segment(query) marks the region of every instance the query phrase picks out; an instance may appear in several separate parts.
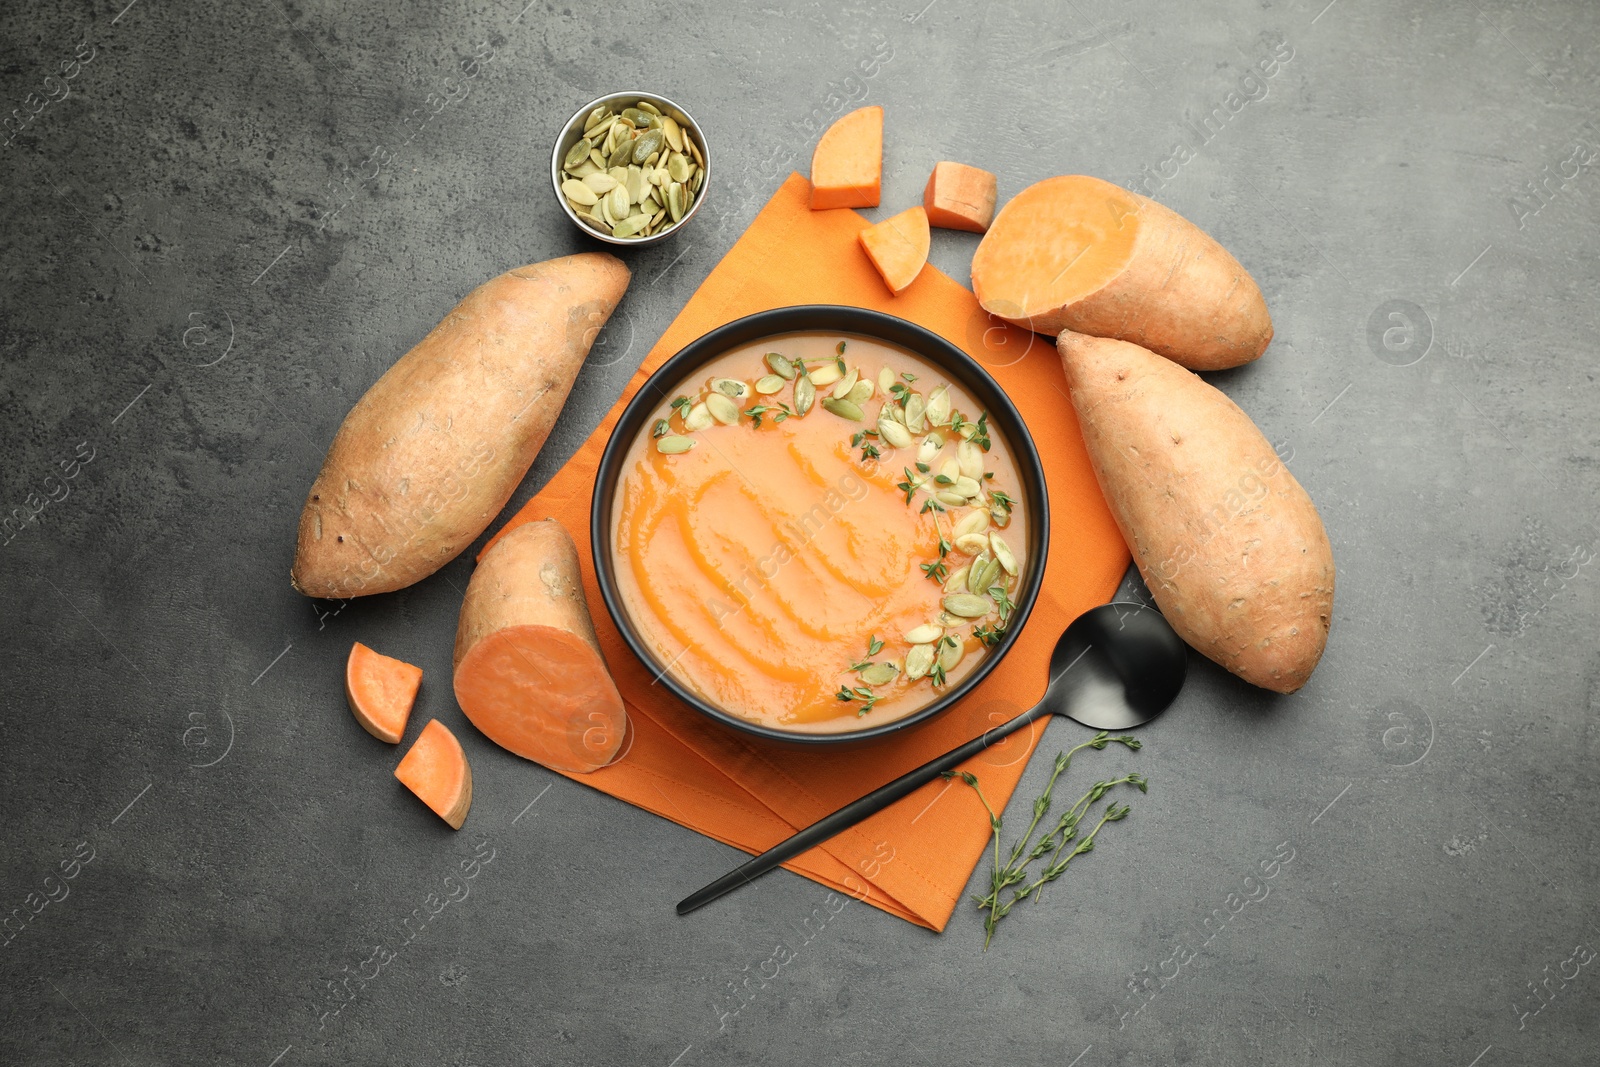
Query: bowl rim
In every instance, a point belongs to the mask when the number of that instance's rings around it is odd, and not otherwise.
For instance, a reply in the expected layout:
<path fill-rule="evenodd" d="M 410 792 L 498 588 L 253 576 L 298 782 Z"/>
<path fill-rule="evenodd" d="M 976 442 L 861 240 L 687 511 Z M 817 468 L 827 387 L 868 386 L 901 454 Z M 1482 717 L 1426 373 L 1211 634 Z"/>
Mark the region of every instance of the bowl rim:
<path fill-rule="evenodd" d="M 551 152 L 551 188 L 558 205 L 573 226 L 593 239 L 618 247 L 645 247 L 666 239 L 681 231 L 701 208 L 712 181 L 712 154 L 701 125 L 681 104 L 661 94 L 644 90 L 620 90 L 598 96 L 576 110 L 559 128 Z M 568 134 L 596 107 L 613 101 L 619 98 L 643 99 L 672 109 L 687 120 L 699 143 L 705 177 L 690 209 L 682 218 L 662 231 L 645 238 L 617 238 L 584 225 L 577 217 L 561 190 L 561 170 L 568 144 Z"/>
<path fill-rule="evenodd" d="M 590 535 L 595 574 L 608 613 L 635 657 L 673 694 L 706 717 L 743 733 L 778 742 L 808 746 L 837 744 L 889 737 L 932 720 L 966 697 L 1002 661 L 1020 635 L 1039 596 L 1048 559 L 1050 536 L 1049 496 L 1042 461 L 1020 412 L 988 370 L 959 346 L 920 325 L 886 313 L 847 305 L 809 304 L 775 308 L 743 316 L 699 336 L 666 360 L 633 394 L 613 426 L 596 472 L 590 515 Z M 1009 444 L 1028 500 L 1029 566 L 1004 636 L 956 686 L 910 715 L 865 729 L 832 733 L 798 733 L 760 724 L 723 710 L 683 684 L 648 650 L 628 615 L 616 585 L 611 544 L 612 507 L 623 460 L 637 435 L 645 431 L 649 417 L 681 379 L 731 348 L 769 336 L 810 331 L 853 333 L 904 347 L 942 367 L 983 404 Z"/>

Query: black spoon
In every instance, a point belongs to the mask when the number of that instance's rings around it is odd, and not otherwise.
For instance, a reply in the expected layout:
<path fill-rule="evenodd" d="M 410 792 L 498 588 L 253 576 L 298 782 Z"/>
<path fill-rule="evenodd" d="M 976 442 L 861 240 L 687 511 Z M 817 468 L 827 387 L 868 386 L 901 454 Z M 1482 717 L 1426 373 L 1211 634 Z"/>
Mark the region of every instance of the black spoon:
<path fill-rule="evenodd" d="M 1048 690 L 1039 704 L 965 744 L 888 783 L 800 831 L 682 900 L 677 906 L 677 914 L 684 915 L 728 893 L 894 803 L 1007 736 L 1048 714 L 1064 715 L 1097 730 L 1126 730 L 1151 720 L 1170 705 L 1184 685 L 1187 663 L 1186 646 L 1156 609 L 1115 603 L 1094 608 L 1075 619 L 1058 641 L 1051 658 Z"/>

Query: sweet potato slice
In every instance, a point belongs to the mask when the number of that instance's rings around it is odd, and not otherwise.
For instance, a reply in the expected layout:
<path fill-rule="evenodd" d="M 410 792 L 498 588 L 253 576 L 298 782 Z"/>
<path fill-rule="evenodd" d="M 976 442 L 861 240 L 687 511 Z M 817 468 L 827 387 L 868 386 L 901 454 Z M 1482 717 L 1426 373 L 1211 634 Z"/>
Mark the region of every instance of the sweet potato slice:
<path fill-rule="evenodd" d="M 1063 176 L 1044 180 L 1022 191 L 1002 208 L 975 252 L 971 272 L 974 293 L 988 313 L 1050 336 L 1069 331 L 1130 341 L 1197 371 L 1239 366 L 1260 356 L 1274 335 L 1271 320 L 1259 287 L 1233 256 L 1192 223 L 1150 199 L 1090 176 Z"/>
<path fill-rule="evenodd" d="M 861 231 L 858 236 L 862 246 L 892 292 L 899 295 L 916 279 L 926 262 L 930 246 L 929 220 L 923 208 L 918 205 Z"/>
<path fill-rule="evenodd" d="M 1111 511 L 1156 602 L 1177 633 L 1201 653 L 1252 684 L 1287 694 L 1304 686 L 1325 649 L 1333 604 L 1335 569 L 1330 543 L 1314 504 L 1249 417 L 1225 395 L 1189 371 L 1132 343 L 1062 332 L 1057 342 L 1088 454 Z"/>
<path fill-rule="evenodd" d="M 470 581 L 462 605 L 454 656 L 454 687 L 458 702 L 471 721 L 491 740 L 514 753 L 556 770 L 587 772 L 610 763 L 623 743 L 628 722 L 622 699 L 605 666 L 584 595 L 576 547 L 564 527 L 550 519 L 519 526 L 497 540 L 484 555 Z"/>
<path fill-rule="evenodd" d="M 924 190 L 924 206 L 929 224 L 936 227 L 982 233 L 988 229 L 994 217 L 997 197 L 997 180 L 994 174 L 976 167 L 949 161 L 937 162 Z"/>
<path fill-rule="evenodd" d="M 582 253 L 513 269 L 479 286 L 459 302 L 432 331 L 377 380 L 345 418 L 312 485 L 301 516 L 290 584 L 306 596 L 341 599 L 405 588 L 435 572 L 471 544 L 506 504 L 544 443 L 597 334 L 623 296 L 631 274 L 618 258 L 604 253 Z"/>
<path fill-rule="evenodd" d="M 346 693 L 350 708 L 360 725 L 376 738 L 396 745 L 401 740 L 423 676 L 422 669 L 403 661 L 380 654 L 359 642 L 355 642 L 347 660 Z"/>
<path fill-rule="evenodd" d="M 874 207 L 880 202 L 883 143 L 883 107 L 873 104 L 844 115 L 824 132 L 814 151 L 811 172 L 812 191 L 811 206 L 813 210 L 847 207 Z"/>
<path fill-rule="evenodd" d="M 472 798 L 472 777 L 470 767 L 459 742 L 450 730 L 437 720 L 430 720 L 394 771 L 395 776 L 431 809 L 455 829 L 460 830 L 470 809 Z"/>

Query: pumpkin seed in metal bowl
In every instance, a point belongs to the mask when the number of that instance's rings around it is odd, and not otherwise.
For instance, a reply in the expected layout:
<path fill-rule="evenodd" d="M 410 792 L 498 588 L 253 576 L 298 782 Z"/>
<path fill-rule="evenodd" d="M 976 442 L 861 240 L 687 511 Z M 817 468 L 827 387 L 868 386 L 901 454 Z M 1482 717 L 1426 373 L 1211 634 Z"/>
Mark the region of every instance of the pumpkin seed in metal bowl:
<path fill-rule="evenodd" d="M 605 95 L 583 106 L 566 122 L 552 152 L 551 176 L 556 198 L 569 218 L 597 239 L 614 245 L 651 244 L 677 231 L 700 209 L 710 175 L 710 157 L 699 125 L 677 103 L 656 94 L 631 91 Z"/>

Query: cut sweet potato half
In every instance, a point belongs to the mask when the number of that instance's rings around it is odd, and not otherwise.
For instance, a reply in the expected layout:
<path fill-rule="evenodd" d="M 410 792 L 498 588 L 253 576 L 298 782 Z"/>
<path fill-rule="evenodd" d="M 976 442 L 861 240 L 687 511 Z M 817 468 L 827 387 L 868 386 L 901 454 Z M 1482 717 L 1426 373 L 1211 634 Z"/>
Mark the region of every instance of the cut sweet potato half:
<path fill-rule="evenodd" d="M 356 641 L 347 660 L 346 691 L 350 709 L 364 730 L 383 741 L 396 745 L 401 740 L 423 676 L 421 668 L 381 654 Z"/>
<path fill-rule="evenodd" d="M 994 218 L 997 196 L 997 180 L 994 174 L 976 167 L 954 162 L 942 161 L 936 164 L 925 188 L 924 205 L 929 224 L 935 227 L 982 233 L 988 229 Z"/>
<path fill-rule="evenodd" d="M 627 719 L 624 703 L 604 663 L 585 597 L 576 547 L 566 530 L 552 519 L 522 525 L 501 536 L 483 556 L 463 599 L 454 657 L 454 688 L 458 703 L 475 726 L 501 747 L 553 769 L 587 773 L 612 762 L 625 739 Z"/>
<path fill-rule="evenodd" d="M 858 236 L 861 245 L 892 292 L 898 295 L 913 283 L 926 263 L 931 239 L 928 217 L 923 207 L 917 206 L 860 231 Z"/>
<path fill-rule="evenodd" d="M 878 206 L 880 199 L 883 146 L 883 107 L 875 105 L 859 109 L 843 116 L 824 132 L 814 151 L 811 172 L 812 191 L 811 206 L 813 210 Z"/>
<path fill-rule="evenodd" d="M 1260 357 L 1274 335 L 1271 320 L 1261 290 L 1241 264 L 1208 234 L 1159 203 L 1097 178 L 1077 175 L 1045 179 L 1020 192 L 998 213 L 974 255 L 971 272 L 974 293 L 986 312 L 1048 336 L 1071 332 L 1118 339 L 1139 345 L 1193 370 L 1216 370 L 1240 365 Z"/>
<path fill-rule="evenodd" d="M 395 776 L 432 810 L 455 829 L 460 830 L 470 809 L 472 798 L 472 778 L 470 768 L 460 743 L 450 730 L 437 720 L 430 720 L 395 770 Z"/>

